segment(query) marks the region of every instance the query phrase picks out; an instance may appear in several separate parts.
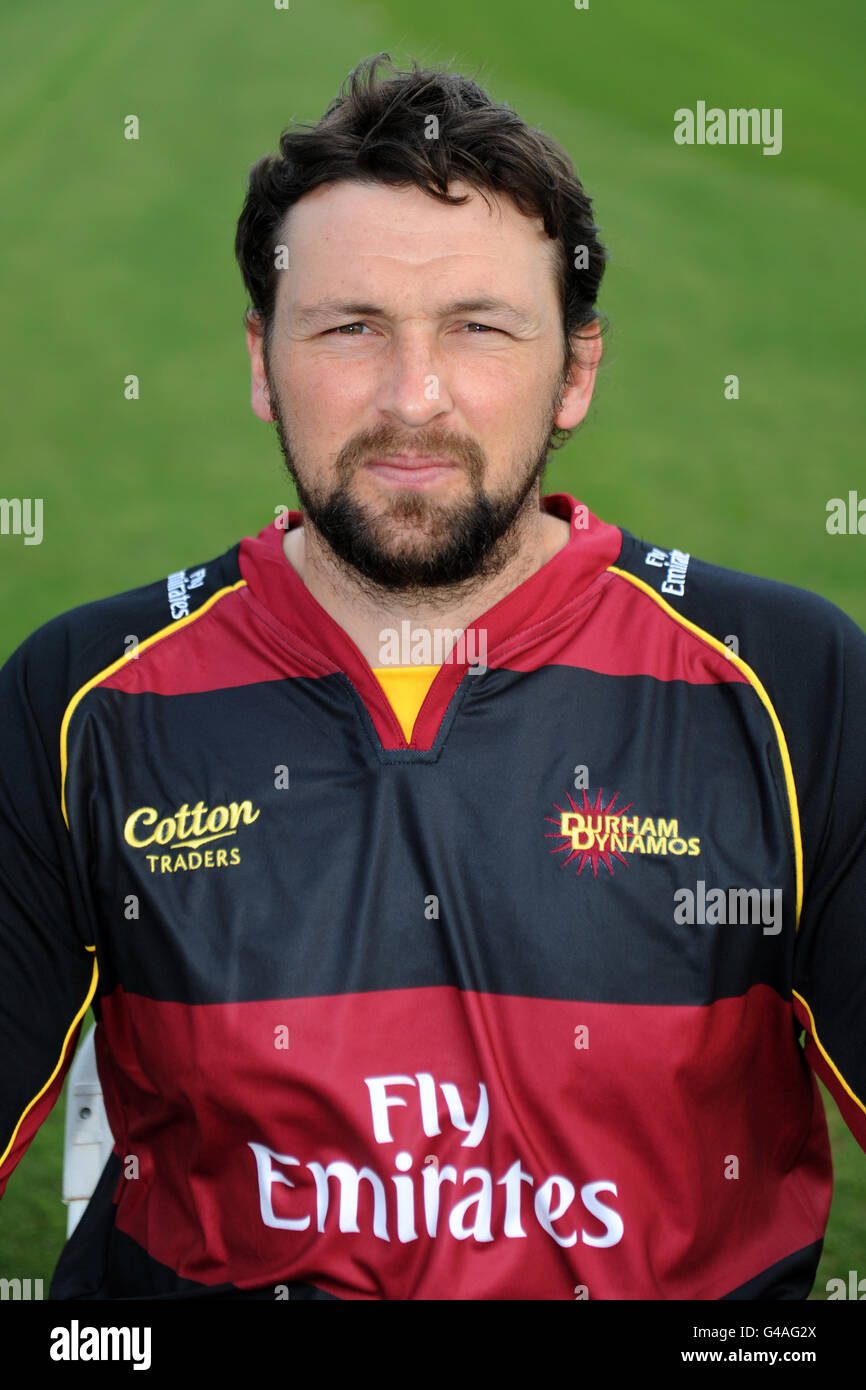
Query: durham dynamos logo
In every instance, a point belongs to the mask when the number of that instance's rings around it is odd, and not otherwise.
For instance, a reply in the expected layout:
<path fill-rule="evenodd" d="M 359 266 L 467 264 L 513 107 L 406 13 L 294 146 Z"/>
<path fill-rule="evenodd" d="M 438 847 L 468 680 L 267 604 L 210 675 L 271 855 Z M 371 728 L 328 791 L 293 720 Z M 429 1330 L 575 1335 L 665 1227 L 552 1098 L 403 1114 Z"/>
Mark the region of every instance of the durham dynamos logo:
<path fill-rule="evenodd" d="M 185 802 L 173 813 L 161 816 L 158 810 L 151 806 L 140 807 L 131 813 L 125 821 L 123 833 L 125 842 L 137 850 L 152 847 L 154 851 L 145 855 L 152 873 L 166 873 L 235 865 L 241 862 L 240 850 L 235 846 L 211 849 L 212 842 L 235 836 L 239 825 L 250 825 L 261 815 L 249 799 L 209 808 L 201 799 L 192 808 Z"/>
<path fill-rule="evenodd" d="M 613 858 L 627 866 L 626 854 L 696 856 L 700 855 L 700 837 L 684 838 L 680 833 L 678 820 L 629 815 L 633 802 L 617 809 L 615 804 L 620 793 L 616 792 L 606 805 L 602 807 L 602 791 L 600 787 L 593 806 L 584 789 L 582 806 L 568 793 L 569 810 L 555 805 L 557 817 L 546 816 L 545 821 L 559 827 L 555 832 L 545 832 L 545 838 L 554 838 L 564 842 L 551 850 L 552 855 L 567 853 L 561 864 L 561 868 L 578 859 L 577 874 L 590 862 L 593 876 L 597 878 L 599 861 L 613 874 Z"/>

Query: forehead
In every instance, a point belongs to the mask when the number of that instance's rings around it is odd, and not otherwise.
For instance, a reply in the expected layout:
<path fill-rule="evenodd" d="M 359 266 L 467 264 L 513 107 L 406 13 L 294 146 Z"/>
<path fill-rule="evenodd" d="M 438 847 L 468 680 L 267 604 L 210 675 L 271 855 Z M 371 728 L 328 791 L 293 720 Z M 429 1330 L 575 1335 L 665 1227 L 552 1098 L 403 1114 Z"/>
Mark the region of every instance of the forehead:
<path fill-rule="evenodd" d="M 292 298 L 318 290 L 332 291 L 336 279 L 343 288 L 363 289 L 374 284 L 408 291 L 419 285 L 472 282 L 473 288 L 519 288 L 532 299 L 556 298 L 556 245 L 545 233 L 541 218 L 525 216 L 508 197 L 485 191 L 486 196 L 462 182 L 452 182 L 449 194 L 468 194 L 466 203 L 447 204 L 413 185 L 396 187 L 354 180 L 325 185 L 304 196 L 285 214 L 280 237 L 288 246 L 291 274 L 279 277 L 287 282 L 283 291 Z"/>

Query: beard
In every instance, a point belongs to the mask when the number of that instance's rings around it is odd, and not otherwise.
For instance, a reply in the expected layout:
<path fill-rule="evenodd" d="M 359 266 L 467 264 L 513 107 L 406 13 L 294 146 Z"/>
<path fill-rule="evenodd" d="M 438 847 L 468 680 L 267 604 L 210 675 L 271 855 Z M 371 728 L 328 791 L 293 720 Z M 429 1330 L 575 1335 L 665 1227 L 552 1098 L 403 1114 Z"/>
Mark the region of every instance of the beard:
<path fill-rule="evenodd" d="M 294 482 L 303 516 L 325 543 L 340 566 L 371 595 L 398 594 L 408 603 L 428 601 L 433 590 L 441 598 L 465 593 L 476 584 L 500 572 L 520 548 L 520 520 L 525 512 L 536 509 L 554 421 L 561 399 L 558 392 L 543 433 L 522 464 L 510 488 L 494 496 L 484 490 L 483 482 L 487 469 L 485 454 L 476 441 L 457 435 L 416 430 L 408 438 L 386 423 L 353 436 L 340 450 L 334 464 L 336 482 L 330 491 L 315 486 L 299 468 L 275 385 L 268 371 L 271 410 L 287 469 Z M 452 502 L 438 502 L 422 491 L 398 488 L 376 508 L 358 499 L 352 481 L 365 462 L 374 457 L 399 454 L 402 450 L 455 460 L 463 469 L 468 483 L 468 494 Z"/>

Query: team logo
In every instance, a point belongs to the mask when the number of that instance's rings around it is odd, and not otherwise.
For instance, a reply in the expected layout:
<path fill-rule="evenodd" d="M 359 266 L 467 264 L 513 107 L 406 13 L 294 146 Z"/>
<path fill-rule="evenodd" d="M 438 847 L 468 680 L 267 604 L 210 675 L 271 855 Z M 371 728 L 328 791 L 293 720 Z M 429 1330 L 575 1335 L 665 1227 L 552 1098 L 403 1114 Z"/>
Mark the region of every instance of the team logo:
<path fill-rule="evenodd" d="M 148 862 L 151 873 L 181 872 L 205 868 L 219 868 L 237 865 L 241 862 L 240 849 L 235 845 L 212 848 L 214 842 L 234 837 L 240 827 L 255 822 L 260 814 L 249 799 L 209 808 L 201 799 L 192 808 L 185 802 L 169 815 L 163 815 L 153 806 L 139 807 L 126 818 L 123 830 L 124 841 L 136 850 L 151 850 L 143 856 Z"/>
<path fill-rule="evenodd" d="M 551 855 L 566 855 L 560 862 L 562 867 L 577 861 L 576 873 L 580 875 L 587 864 L 591 865 L 593 878 L 597 877 L 600 862 L 612 876 L 615 860 L 628 867 L 627 855 L 638 854 L 654 856 L 683 855 L 692 857 L 700 855 L 700 837 L 682 837 L 677 819 L 646 817 L 632 812 L 633 802 L 617 807 L 618 791 L 603 805 L 603 789 L 599 788 L 593 805 L 583 789 L 581 805 L 567 792 L 568 809 L 555 804 L 556 817 L 546 816 L 544 821 L 558 827 L 544 836 L 563 842 L 551 848 Z"/>

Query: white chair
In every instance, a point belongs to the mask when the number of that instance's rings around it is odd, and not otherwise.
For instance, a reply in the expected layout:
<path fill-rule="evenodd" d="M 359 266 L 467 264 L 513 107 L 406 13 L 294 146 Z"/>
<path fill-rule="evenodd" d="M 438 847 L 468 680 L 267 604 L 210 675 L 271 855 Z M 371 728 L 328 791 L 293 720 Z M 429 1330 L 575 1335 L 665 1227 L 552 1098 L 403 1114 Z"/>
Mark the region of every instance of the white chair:
<path fill-rule="evenodd" d="M 80 1042 L 69 1073 L 67 1087 L 62 1185 L 62 1199 L 67 1205 L 67 1239 L 71 1236 L 84 1212 L 113 1148 L 113 1138 L 104 1107 L 95 1056 L 95 1024 Z"/>

